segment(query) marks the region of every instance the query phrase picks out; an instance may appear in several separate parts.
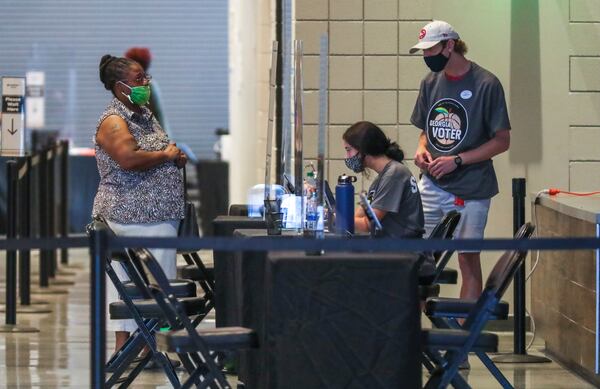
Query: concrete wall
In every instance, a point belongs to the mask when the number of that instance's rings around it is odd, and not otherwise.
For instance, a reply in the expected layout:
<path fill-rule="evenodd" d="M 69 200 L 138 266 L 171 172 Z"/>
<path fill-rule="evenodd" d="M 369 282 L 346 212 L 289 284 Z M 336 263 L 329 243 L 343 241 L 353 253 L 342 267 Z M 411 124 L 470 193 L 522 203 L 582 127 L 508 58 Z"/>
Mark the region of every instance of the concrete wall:
<path fill-rule="evenodd" d="M 600 186 L 600 175 L 598 171 L 600 167 L 600 41 L 600 0 L 571 0 L 569 5 L 564 5 L 559 9 L 549 9 L 562 27 L 562 32 L 568 41 L 567 45 L 561 47 L 561 63 L 568 71 L 568 87 L 563 88 L 568 93 L 566 106 L 568 110 L 567 120 L 568 129 L 564 145 L 568 143 L 569 173 L 569 185 L 572 190 L 579 191 L 586 191 L 597 190 Z"/>

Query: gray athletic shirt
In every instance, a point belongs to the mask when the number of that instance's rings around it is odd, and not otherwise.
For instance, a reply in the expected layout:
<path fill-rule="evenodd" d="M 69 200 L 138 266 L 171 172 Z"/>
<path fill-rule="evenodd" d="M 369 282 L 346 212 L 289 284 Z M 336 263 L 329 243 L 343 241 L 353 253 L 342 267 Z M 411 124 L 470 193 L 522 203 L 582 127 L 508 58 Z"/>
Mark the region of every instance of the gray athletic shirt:
<path fill-rule="evenodd" d="M 392 160 L 385 167 L 371 185 L 369 189 L 368 196 L 371 206 L 387 212 L 381 221 L 385 236 L 404 238 L 421 238 L 424 232 L 424 218 L 421 200 L 416 180 L 408 168 L 399 162 Z"/>
<path fill-rule="evenodd" d="M 421 82 L 420 91 L 411 118 L 412 124 L 425 132 L 427 137 L 427 148 L 434 159 L 440 156 L 455 155 L 479 147 L 494 137 L 497 131 L 511 128 L 503 88 L 497 77 L 472 61 L 471 68 L 467 74 L 459 80 L 449 80 L 443 72 L 431 73 Z M 498 193 L 498 184 L 491 159 L 476 164 L 464 165 L 438 180 L 426 173 L 435 185 L 465 200 L 490 198 Z"/>

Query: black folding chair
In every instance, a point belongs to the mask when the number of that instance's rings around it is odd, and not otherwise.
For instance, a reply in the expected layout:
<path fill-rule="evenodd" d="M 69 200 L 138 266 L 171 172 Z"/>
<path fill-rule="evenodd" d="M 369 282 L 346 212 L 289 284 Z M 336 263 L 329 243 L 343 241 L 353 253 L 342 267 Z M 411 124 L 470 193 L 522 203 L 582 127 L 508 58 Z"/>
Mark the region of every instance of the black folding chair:
<path fill-rule="evenodd" d="M 439 284 L 456 284 L 457 280 L 457 272 L 453 269 L 446 269 L 447 264 L 454 252 L 453 250 L 447 250 L 443 251 L 437 251 L 429 253 L 424 253 L 424 256 L 432 256 L 435 264 L 435 270 L 433 274 L 422 276 L 419 278 L 420 297 L 424 300 L 430 297 L 438 296 L 440 288 Z M 452 239 L 455 230 L 460 220 L 461 215 L 458 211 L 452 210 L 445 215 L 439 223 L 435 226 L 428 239 Z"/>
<path fill-rule="evenodd" d="M 186 261 L 186 265 L 181 265 L 177 267 L 177 272 L 178 278 L 196 281 L 200 286 L 204 293 L 204 297 L 207 302 L 207 311 L 210 311 L 214 306 L 214 293 L 215 287 L 214 266 L 209 266 L 205 265 L 196 251 L 178 251 L 177 253 L 183 256 L 184 260 Z"/>
<path fill-rule="evenodd" d="M 454 253 L 455 252 L 452 250 L 439 251 L 434 253 L 434 258 L 436 265 L 436 269 L 432 283 L 445 284 L 456 284 L 457 280 L 457 271 L 454 269 L 447 269 L 446 266 L 448 262 Z M 445 215 L 440 224 L 442 227 L 439 233 L 434 230 L 430 236 L 430 239 L 452 239 L 455 231 L 461 218 L 461 215 L 458 211 L 452 210 Z M 434 236 L 433 232 L 437 232 Z"/>
<path fill-rule="evenodd" d="M 486 354 L 487 352 L 497 352 L 499 338 L 495 334 L 483 332 L 483 328 L 490 319 L 505 317 L 508 313 L 508 304 L 501 302 L 501 298 L 511 282 L 516 270 L 522 266 L 528 251 L 511 250 L 504 253 L 497 262 L 486 281 L 486 285 L 479 299 L 475 301 L 455 299 L 431 299 L 426 302 L 426 313 L 435 325 L 441 329 L 422 330 L 425 357 L 423 363 L 432 374 L 425 387 L 426 389 L 439 388 L 445 388 L 451 383 L 456 388 L 471 388 L 458 373 L 459 365 L 467 358 L 469 352 L 474 352 L 497 380 L 505 388 L 514 388 Z M 529 223 L 525 223 L 515 235 L 515 239 L 529 239 L 535 228 Z M 459 317 L 466 319 L 462 327 L 458 322 Z M 439 350 L 446 350 L 446 354 L 441 354 Z"/>
<path fill-rule="evenodd" d="M 164 352 L 177 352 L 189 373 L 188 379 L 181 385 L 174 386 L 178 388 L 188 388 L 195 384 L 199 388 L 231 388 L 215 361 L 216 351 L 223 351 L 257 347 L 258 339 L 255 331 L 240 327 L 223 327 L 211 329 L 196 329 L 186 313 L 181 301 L 174 297 L 174 292 L 158 263 L 149 251 L 145 249 L 128 249 L 130 255 L 141 260 L 148 277 L 152 279 L 150 290 L 156 302 L 162 309 L 170 324 L 171 330 L 157 334 L 158 349 Z"/>
<path fill-rule="evenodd" d="M 166 355 L 157 351 L 155 336 L 156 331 L 165 326 L 166 318 L 162 315 L 162 311 L 151 296 L 148 286 L 148 280 L 140 271 L 140 267 L 123 251 L 110 253 L 106 260 L 105 271 L 118 292 L 122 301 L 109 304 L 109 314 L 111 320 L 133 319 L 138 327 L 131 335 L 123 346 L 111 357 L 106 366 L 108 371 L 112 373 L 108 378 L 105 384 L 107 388 L 117 385 L 123 388 L 128 387 L 141 372 L 146 365 L 152 360 L 162 367 L 169 380 L 173 385 L 179 382 L 173 366 Z M 196 288 L 194 282 L 187 280 L 169 280 L 175 297 L 180 298 L 185 307 L 188 314 L 196 317 L 195 325 L 206 316 L 206 301 L 201 297 L 196 297 Z M 131 281 L 127 282 L 121 281 L 112 266 L 112 262 L 118 262 L 123 268 Z M 113 234 L 106 222 L 96 219 L 87 229 L 104 229 Z M 146 345 L 150 350 L 145 356 L 137 357 Z M 122 375 L 133 366 L 126 376 Z"/>
<path fill-rule="evenodd" d="M 203 263 L 197 251 L 183 250 L 177 250 L 177 255 L 182 255 L 187 264 L 177 266 L 177 277 L 183 279 L 188 279 L 198 282 L 204 293 L 204 297 L 207 301 L 207 309 L 208 311 L 214 307 L 214 291 L 215 285 L 214 268 L 212 265 L 208 266 Z M 184 230 L 183 236 L 190 237 L 200 237 L 200 232 L 197 224 L 193 219 L 195 216 L 193 205 L 186 202 L 186 214 L 190 218 L 182 220 L 180 228 Z M 185 169 L 184 167 L 184 186 L 185 184 Z"/>

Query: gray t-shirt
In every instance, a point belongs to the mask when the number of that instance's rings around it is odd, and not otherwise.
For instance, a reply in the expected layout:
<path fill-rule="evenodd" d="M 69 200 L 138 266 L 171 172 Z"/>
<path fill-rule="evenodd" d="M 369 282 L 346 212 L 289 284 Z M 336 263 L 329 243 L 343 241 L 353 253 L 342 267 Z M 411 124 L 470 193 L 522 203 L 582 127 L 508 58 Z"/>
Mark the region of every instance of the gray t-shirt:
<path fill-rule="evenodd" d="M 478 147 L 493 138 L 498 130 L 511 129 L 503 88 L 497 77 L 472 61 L 471 68 L 468 73 L 458 80 L 450 80 L 443 72 L 431 73 L 421 82 L 420 91 L 411 118 L 411 123 L 425 132 L 427 139 L 427 148 L 434 159 L 440 156 L 455 155 Z M 438 180 L 426 173 L 435 185 L 465 200 L 490 198 L 498 193 L 498 184 L 491 159 L 479 163 L 464 165 Z"/>
<path fill-rule="evenodd" d="M 369 188 L 368 199 L 372 207 L 388 212 L 381 221 L 384 235 L 401 238 L 421 238 L 424 232 L 424 218 L 421 200 L 416 180 L 408 168 L 399 162 L 393 160 L 388 163 Z"/>

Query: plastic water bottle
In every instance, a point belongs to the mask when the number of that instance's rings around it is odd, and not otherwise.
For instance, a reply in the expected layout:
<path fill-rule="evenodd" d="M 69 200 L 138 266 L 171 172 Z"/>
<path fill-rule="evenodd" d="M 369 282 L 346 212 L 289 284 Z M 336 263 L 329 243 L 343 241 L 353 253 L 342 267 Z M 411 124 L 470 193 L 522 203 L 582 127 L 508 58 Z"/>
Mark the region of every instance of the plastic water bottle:
<path fill-rule="evenodd" d="M 344 174 L 339 176 L 335 191 L 336 195 L 336 214 L 335 225 L 336 233 L 344 236 L 350 234 L 354 234 L 354 188 L 353 183 L 356 182 L 356 177 Z"/>
<path fill-rule="evenodd" d="M 319 234 L 319 205 L 317 200 L 317 196 L 315 192 L 309 194 L 306 205 L 304 236 L 317 238 Z M 323 231 L 321 227 L 321 236 Z"/>
<path fill-rule="evenodd" d="M 307 173 L 306 181 L 306 185 L 307 195 L 310 195 L 311 193 L 316 191 L 316 179 L 315 174 L 312 170 Z"/>

